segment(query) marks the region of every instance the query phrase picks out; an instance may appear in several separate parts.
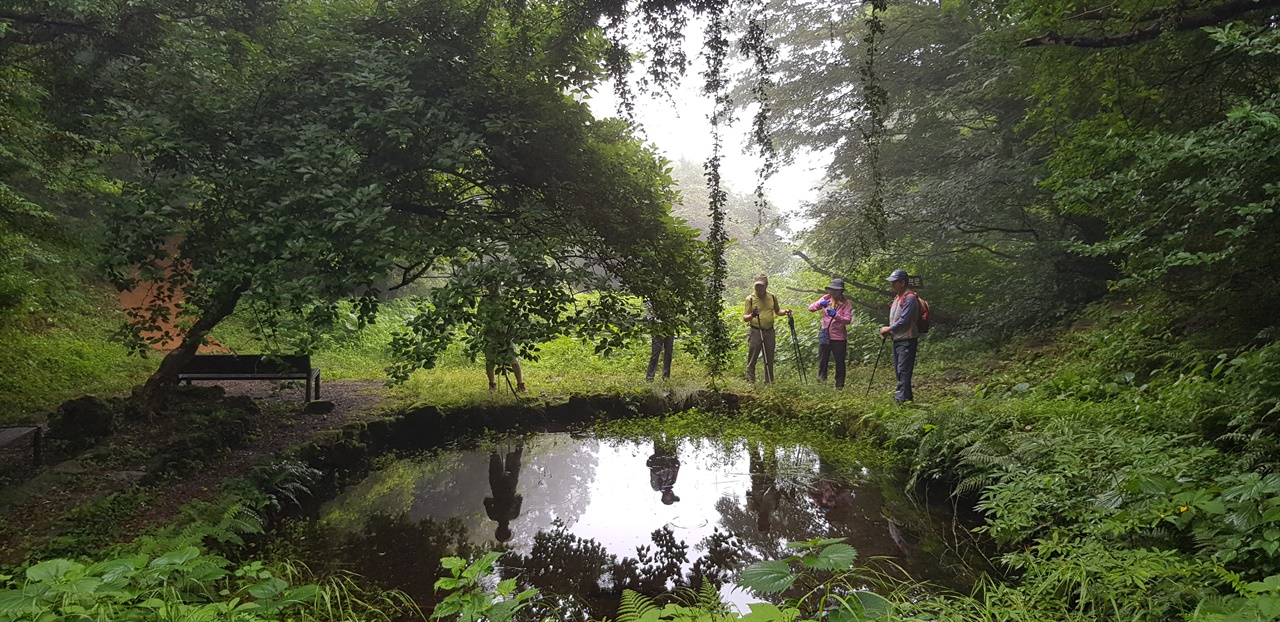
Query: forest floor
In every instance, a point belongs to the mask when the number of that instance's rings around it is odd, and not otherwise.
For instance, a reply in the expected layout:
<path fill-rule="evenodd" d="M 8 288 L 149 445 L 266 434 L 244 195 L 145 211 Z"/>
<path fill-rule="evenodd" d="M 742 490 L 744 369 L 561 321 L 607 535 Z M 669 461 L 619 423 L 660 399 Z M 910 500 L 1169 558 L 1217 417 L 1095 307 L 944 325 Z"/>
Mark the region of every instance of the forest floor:
<path fill-rule="evenodd" d="M 25 439 L 0 449 L 0 565 L 20 564 L 27 557 L 75 553 L 82 543 L 101 545 L 129 540 L 176 519 L 182 506 L 194 500 L 211 500 L 224 479 L 247 476 L 252 468 L 291 447 L 306 443 L 316 432 L 338 428 L 349 422 L 377 418 L 395 405 L 384 383 L 370 380 L 337 380 L 324 383 L 322 407 L 309 409 L 300 400 L 302 389 L 290 386 L 281 391 L 270 383 L 247 381 L 222 382 L 226 397 L 245 396 L 259 404 L 245 442 L 202 462 L 192 473 L 139 487 L 147 461 L 169 441 L 184 432 L 162 420 L 121 422 L 111 436 L 88 448 L 74 453 L 48 441 L 42 466 L 33 465 L 30 442 Z"/>

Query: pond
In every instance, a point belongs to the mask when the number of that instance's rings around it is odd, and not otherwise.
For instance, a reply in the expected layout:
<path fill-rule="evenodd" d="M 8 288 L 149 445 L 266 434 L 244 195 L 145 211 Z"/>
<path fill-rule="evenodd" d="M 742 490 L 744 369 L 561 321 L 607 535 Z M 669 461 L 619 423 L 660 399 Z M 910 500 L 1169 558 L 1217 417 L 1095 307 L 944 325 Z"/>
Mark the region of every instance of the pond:
<path fill-rule="evenodd" d="M 299 539 L 315 564 L 348 569 L 408 593 L 424 608 L 436 601 L 432 589 L 442 555 L 472 556 L 501 546 L 509 551 L 501 560 L 503 576 L 518 576 L 524 584 L 573 599 L 574 614 L 560 617 L 612 616 L 623 587 L 653 594 L 710 578 L 728 601 L 740 605 L 761 600 L 732 586 L 735 570 L 757 561 L 786 557 L 788 542 L 830 537 L 845 538 L 858 552 L 860 565 L 965 591 L 973 579 L 966 553 L 973 546 L 947 502 L 931 504 L 903 493 L 902 482 L 860 466 L 829 461 L 810 448 L 742 439 L 654 438 L 624 440 L 550 432 L 508 439 L 472 449 L 438 451 L 389 461 L 321 508 L 320 514 Z"/>

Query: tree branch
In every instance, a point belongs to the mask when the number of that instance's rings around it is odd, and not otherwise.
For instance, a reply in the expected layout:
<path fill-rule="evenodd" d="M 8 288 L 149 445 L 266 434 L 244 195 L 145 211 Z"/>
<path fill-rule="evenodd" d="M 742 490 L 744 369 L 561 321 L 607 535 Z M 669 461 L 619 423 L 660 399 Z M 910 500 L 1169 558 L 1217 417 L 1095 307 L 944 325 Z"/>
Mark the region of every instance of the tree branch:
<path fill-rule="evenodd" d="M 876 305 L 846 296 L 847 300 L 873 313 L 878 313 L 884 311 L 884 305 Z M 786 287 L 787 290 L 799 293 L 804 293 L 822 295 L 826 293 L 822 290 L 814 290 L 802 288 L 790 287 Z"/>
<path fill-rule="evenodd" d="M 1040 36 L 1026 39 L 1019 43 L 1019 47 L 1056 46 L 1067 46 L 1087 48 L 1106 48 L 1127 46 L 1154 39 L 1165 32 L 1193 30 L 1222 23 L 1248 13 L 1280 6 L 1280 0 L 1231 0 L 1200 14 L 1185 17 L 1171 16 L 1167 20 L 1160 20 L 1155 24 L 1120 35 L 1093 36 L 1065 35 L 1052 31 Z"/>
<path fill-rule="evenodd" d="M 992 232 L 996 232 L 1012 234 L 1031 234 L 1034 238 L 1039 239 L 1038 233 L 1035 229 L 1029 228 L 1017 229 L 975 224 L 971 223 L 956 223 L 955 228 L 959 233 L 971 234 Z"/>
<path fill-rule="evenodd" d="M 864 284 L 855 280 L 844 277 L 820 266 L 810 259 L 806 254 L 798 250 L 794 250 L 793 255 L 803 260 L 815 272 L 831 278 L 841 278 L 847 284 L 869 292 L 884 296 L 893 296 L 893 291 Z"/>
<path fill-rule="evenodd" d="M 0 19 L 13 21 L 18 23 L 44 27 L 85 34 L 94 34 L 99 32 L 98 26 L 94 24 L 67 21 L 51 19 L 40 15 L 28 15 L 13 11 L 0 9 Z"/>

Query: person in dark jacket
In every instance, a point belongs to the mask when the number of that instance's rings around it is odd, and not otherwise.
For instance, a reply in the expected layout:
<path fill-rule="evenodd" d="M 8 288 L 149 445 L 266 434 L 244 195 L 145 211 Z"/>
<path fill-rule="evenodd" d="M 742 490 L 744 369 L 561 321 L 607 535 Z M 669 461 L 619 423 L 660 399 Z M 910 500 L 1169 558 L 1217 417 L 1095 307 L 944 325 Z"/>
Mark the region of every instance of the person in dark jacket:
<path fill-rule="evenodd" d="M 897 389 L 894 396 L 897 404 L 913 400 L 912 380 L 918 347 L 920 307 L 917 295 L 909 287 L 908 273 L 902 269 L 895 269 L 886 280 L 890 282 L 895 296 L 890 306 L 889 325 L 881 327 L 880 332 L 882 338 L 890 338 L 893 342 L 893 357 L 897 383 Z"/>

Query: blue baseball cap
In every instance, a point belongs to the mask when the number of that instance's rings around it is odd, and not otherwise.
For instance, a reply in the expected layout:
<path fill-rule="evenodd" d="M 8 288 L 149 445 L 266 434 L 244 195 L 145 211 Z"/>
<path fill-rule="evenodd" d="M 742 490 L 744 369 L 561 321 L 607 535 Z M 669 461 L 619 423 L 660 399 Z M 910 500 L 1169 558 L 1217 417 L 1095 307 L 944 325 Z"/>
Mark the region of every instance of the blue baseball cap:
<path fill-rule="evenodd" d="M 897 269 L 892 272 L 890 276 L 886 278 L 886 281 L 895 282 L 901 280 L 908 280 L 908 274 L 905 270 L 901 269 Z"/>

